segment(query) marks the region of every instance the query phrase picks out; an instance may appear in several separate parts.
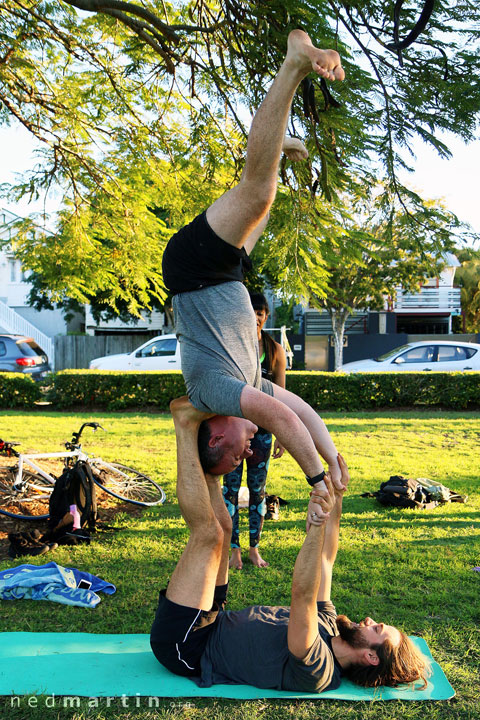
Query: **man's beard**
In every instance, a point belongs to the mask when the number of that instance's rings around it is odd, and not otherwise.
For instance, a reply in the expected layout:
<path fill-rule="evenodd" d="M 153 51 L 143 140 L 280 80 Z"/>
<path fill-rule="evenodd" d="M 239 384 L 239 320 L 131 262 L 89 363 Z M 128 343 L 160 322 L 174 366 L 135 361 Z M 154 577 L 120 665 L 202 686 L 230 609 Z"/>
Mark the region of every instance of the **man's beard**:
<path fill-rule="evenodd" d="M 360 627 L 352 622 L 346 615 L 340 615 L 336 617 L 336 622 L 340 637 L 353 648 L 368 648 L 369 644 L 362 635 Z"/>

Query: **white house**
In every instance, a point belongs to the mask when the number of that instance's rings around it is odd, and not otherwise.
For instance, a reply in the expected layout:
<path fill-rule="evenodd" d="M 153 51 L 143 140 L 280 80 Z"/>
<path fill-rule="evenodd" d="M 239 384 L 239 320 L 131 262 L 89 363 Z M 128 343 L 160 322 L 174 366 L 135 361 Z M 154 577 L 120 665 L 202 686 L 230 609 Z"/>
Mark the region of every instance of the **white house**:
<path fill-rule="evenodd" d="M 28 304 L 28 297 L 32 286 L 28 279 L 28 272 L 23 271 L 20 260 L 15 257 L 9 244 L 15 234 L 15 223 L 23 219 L 6 209 L 0 209 L 0 332 L 25 335 L 34 339 L 46 352 L 53 368 L 55 362 L 54 337 L 74 331 L 80 331 L 92 335 L 99 334 L 103 335 L 124 334 L 138 335 L 155 332 L 159 334 L 171 331 L 167 318 L 163 312 L 144 313 L 143 317 L 137 321 L 125 322 L 118 319 L 96 322 L 93 318 L 89 304 L 85 305 L 84 312 L 80 313 L 72 320 L 67 323 L 60 309 L 38 311 Z M 39 227 L 39 232 L 45 233 L 45 229 Z"/>
<path fill-rule="evenodd" d="M 425 281 L 418 293 L 408 293 L 403 291 L 401 287 L 397 288 L 396 300 L 385 298 L 384 312 L 380 312 L 378 318 L 379 324 L 378 333 L 436 334 L 450 334 L 452 330 L 452 318 L 457 315 L 461 315 L 461 289 L 454 286 L 455 269 L 461 264 L 453 253 L 445 253 L 446 266 L 439 276 Z M 305 312 L 305 324 L 306 334 L 328 335 L 333 333 L 329 313 L 308 309 Z M 346 330 L 348 334 L 361 334 L 369 331 L 370 315 L 369 310 L 358 310 L 352 314 L 347 321 Z"/>
<path fill-rule="evenodd" d="M 37 311 L 28 304 L 28 296 L 32 285 L 28 281 L 28 274 L 23 271 L 20 261 L 15 257 L 9 244 L 15 233 L 15 223 L 22 219 L 13 213 L 4 209 L 0 209 L 0 332 L 25 335 L 34 339 L 48 355 L 51 365 L 54 366 L 54 336 L 58 334 L 65 334 L 67 330 L 67 324 L 60 309 Z"/>
<path fill-rule="evenodd" d="M 385 309 L 396 316 L 396 331 L 411 334 L 425 333 L 442 334 L 448 334 L 452 332 L 452 317 L 461 314 L 461 289 L 454 286 L 454 278 L 456 269 L 461 264 L 453 253 L 445 253 L 446 266 L 439 276 L 425 281 L 418 293 L 404 293 L 400 287 L 397 291 L 397 296 L 394 302 L 386 302 Z"/>
<path fill-rule="evenodd" d="M 461 315 L 460 288 L 454 287 L 455 270 L 460 264 L 457 258 L 448 252 L 445 256 L 446 266 L 440 276 L 425 281 L 418 293 L 408 293 L 397 287 L 396 300 L 385 298 L 384 310 L 379 312 L 371 312 L 367 310 L 358 310 L 351 314 L 346 322 L 344 344 L 346 361 L 354 360 L 379 354 L 408 340 L 416 340 L 440 334 L 444 335 L 452 333 L 452 318 L 457 315 Z M 328 370 L 331 359 L 329 347 L 333 331 L 329 313 L 306 308 L 303 315 L 305 338 L 305 364 L 308 369 Z M 377 336 L 374 348 L 372 336 Z M 394 336 L 402 337 L 401 341 Z"/>

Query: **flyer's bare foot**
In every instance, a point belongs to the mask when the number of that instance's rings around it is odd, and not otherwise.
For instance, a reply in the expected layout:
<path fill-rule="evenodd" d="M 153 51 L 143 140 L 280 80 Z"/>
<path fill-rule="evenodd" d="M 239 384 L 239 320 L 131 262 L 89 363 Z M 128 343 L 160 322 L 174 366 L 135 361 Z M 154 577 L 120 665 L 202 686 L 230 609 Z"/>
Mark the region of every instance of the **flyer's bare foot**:
<path fill-rule="evenodd" d="M 260 555 L 258 548 L 253 548 L 251 547 L 249 551 L 249 558 L 253 565 L 257 567 L 264 568 L 269 566 L 269 563 L 264 560 Z"/>
<path fill-rule="evenodd" d="M 241 552 L 240 548 L 232 548 L 232 553 L 229 562 L 229 569 L 236 569 L 240 570 L 243 568 L 243 564 L 241 556 Z"/>
<path fill-rule="evenodd" d="M 282 150 L 289 160 L 296 162 L 308 159 L 308 152 L 305 146 L 299 139 L 285 136 L 284 140 Z"/>
<path fill-rule="evenodd" d="M 309 36 L 304 32 L 300 30 L 295 30 L 289 33 L 286 60 L 287 63 L 293 65 L 305 76 L 312 71 L 321 77 L 327 80 L 337 80 L 342 81 L 345 76 L 341 63 L 339 54 L 333 50 L 324 50 L 314 47 Z"/>

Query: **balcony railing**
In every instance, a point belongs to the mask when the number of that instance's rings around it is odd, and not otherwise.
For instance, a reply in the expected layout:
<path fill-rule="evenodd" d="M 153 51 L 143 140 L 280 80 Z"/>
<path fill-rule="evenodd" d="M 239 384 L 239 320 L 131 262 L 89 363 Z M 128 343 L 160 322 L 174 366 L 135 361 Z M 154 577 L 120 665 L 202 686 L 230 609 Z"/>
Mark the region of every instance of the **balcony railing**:
<path fill-rule="evenodd" d="M 413 294 L 404 292 L 400 289 L 398 291 L 396 300 L 393 304 L 393 311 L 404 310 L 417 310 L 446 311 L 454 313 L 461 313 L 461 307 L 460 288 L 443 287 L 437 288 L 422 288 L 419 293 Z"/>

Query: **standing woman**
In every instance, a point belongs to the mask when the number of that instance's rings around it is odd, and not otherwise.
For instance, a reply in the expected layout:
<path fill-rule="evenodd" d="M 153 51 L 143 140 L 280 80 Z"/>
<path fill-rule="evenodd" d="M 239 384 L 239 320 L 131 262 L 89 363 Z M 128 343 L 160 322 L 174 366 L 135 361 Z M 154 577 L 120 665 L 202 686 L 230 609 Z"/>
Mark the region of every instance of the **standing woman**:
<path fill-rule="evenodd" d="M 249 491 L 249 532 L 250 538 L 249 559 L 256 567 L 267 567 L 268 563 L 261 557 L 258 548 L 266 510 L 265 503 L 265 489 L 273 435 L 260 427 L 251 442 L 252 456 L 246 459 L 247 471 L 247 484 Z M 281 345 L 272 339 L 263 329 L 269 315 L 269 308 L 265 296 L 260 293 L 251 293 L 250 298 L 256 315 L 257 329 L 262 376 L 285 388 L 286 355 Z M 224 499 L 233 522 L 231 544 L 232 552 L 229 564 L 231 568 L 243 569 L 239 539 L 238 495 L 242 480 L 243 461 L 235 470 L 224 476 Z M 273 457 L 278 458 L 283 455 L 284 449 L 276 440 Z"/>

